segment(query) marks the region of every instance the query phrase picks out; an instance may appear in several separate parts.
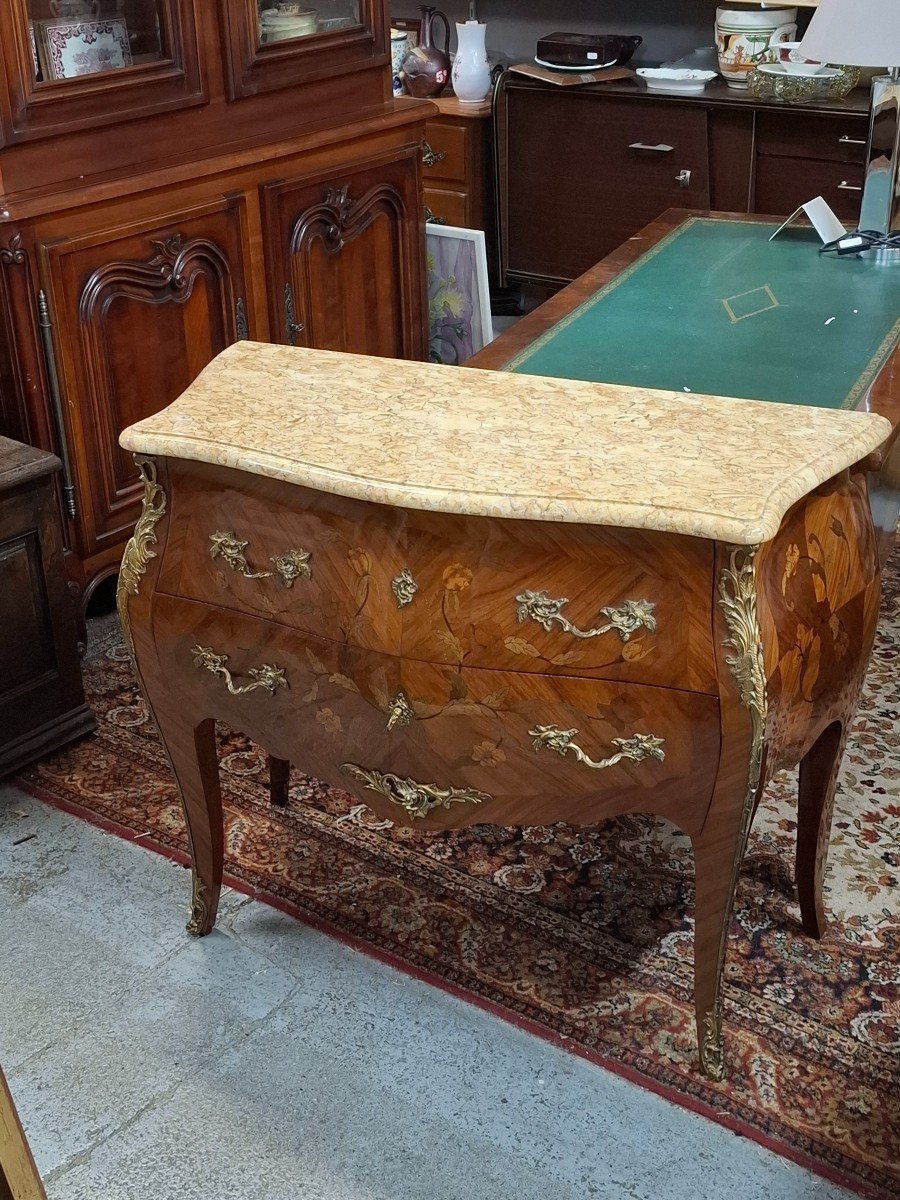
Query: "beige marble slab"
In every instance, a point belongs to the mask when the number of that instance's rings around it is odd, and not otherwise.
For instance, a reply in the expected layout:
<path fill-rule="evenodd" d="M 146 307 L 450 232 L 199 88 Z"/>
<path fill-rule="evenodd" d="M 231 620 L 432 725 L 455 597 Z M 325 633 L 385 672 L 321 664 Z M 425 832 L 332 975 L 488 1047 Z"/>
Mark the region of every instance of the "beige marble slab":
<path fill-rule="evenodd" d="M 403 507 L 495 516 L 646 528 L 749 544 L 773 538 L 787 509 L 810 490 L 876 448 L 891 433 L 889 422 L 876 415 L 457 368 L 242 342 L 222 353 L 172 406 L 124 431 L 120 443 L 130 451 L 213 463 L 333 493 Z"/>

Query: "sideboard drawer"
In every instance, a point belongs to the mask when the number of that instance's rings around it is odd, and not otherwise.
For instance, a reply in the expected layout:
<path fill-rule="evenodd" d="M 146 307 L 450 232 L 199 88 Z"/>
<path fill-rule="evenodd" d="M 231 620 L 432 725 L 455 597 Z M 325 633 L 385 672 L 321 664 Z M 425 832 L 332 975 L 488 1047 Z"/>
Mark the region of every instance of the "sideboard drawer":
<path fill-rule="evenodd" d="M 864 164 L 868 129 L 867 118 L 857 114 L 837 118 L 815 114 L 807 114 L 783 111 L 776 113 L 762 111 L 757 114 L 757 150 L 758 154 Z M 792 169 L 786 164 L 781 168 L 786 172 Z"/>
<path fill-rule="evenodd" d="M 459 227 L 469 227 L 468 209 L 469 205 L 468 193 L 457 189 L 427 187 L 424 191 L 425 204 L 430 213 L 426 213 L 426 219 L 436 220 L 436 223 Z"/>
<path fill-rule="evenodd" d="M 407 722 L 395 728 L 389 770 L 398 778 L 451 793 L 448 803 L 403 819 L 402 805 L 387 797 L 369 762 L 350 762 L 348 782 L 371 807 L 401 823 L 447 828 L 476 823 L 547 825 L 559 821 L 590 825 L 609 815 L 645 809 L 648 789 L 653 789 L 653 810 L 689 826 L 701 824 L 709 804 L 719 756 L 718 699 L 674 690 L 580 679 L 473 670 L 448 671 L 431 664 L 401 662 L 402 695 L 407 706 Z"/>
<path fill-rule="evenodd" d="M 264 477 L 174 460 L 171 464 L 171 508 L 169 549 L 159 577 L 158 590 L 275 620 L 312 634 L 387 653 L 400 651 L 400 612 L 390 584 L 403 568 L 401 556 L 403 512 L 281 483 Z M 215 474 L 215 487 L 205 482 Z"/>
<path fill-rule="evenodd" d="M 454 124 L 443 119 L 426 122 L 426 147 L 423 152 L 424 158 L 424 175 L 427 187 L 432 179 L 436 179 L 462 183 L 466 182 L 467 133 L 465 124 Z"/>
<path fill-rule="evenodd" d="M 402 651 L 404 658 L 522 672 L 589 676 L 716 693 L 712 642 L 712 558 L 709 543 L 687 537 L 632 530 L 507 520 L 475 520 L 446 514 L 409 512 L 407 522 L 407 563 L 418 589 L 403 614 Z"/>

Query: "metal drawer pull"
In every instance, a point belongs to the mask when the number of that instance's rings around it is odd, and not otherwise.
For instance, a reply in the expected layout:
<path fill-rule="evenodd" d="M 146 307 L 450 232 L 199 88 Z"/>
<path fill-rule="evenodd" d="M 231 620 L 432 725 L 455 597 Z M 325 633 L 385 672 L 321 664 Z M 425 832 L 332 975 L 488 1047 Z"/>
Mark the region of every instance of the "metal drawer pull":
<path fill-rule="evenodd" d="M 838 184 L 838 190 L 847 190 L 856 192 L 860 192 L 863 190 L 861 186 L 851 185 L 845 180 Z"/>
<path fill-rule="evenodd" d="M 253 571 L 247 560 L 245 552 L 249 541 L 238 539 L 234 533 L 229 531 L 218 531 L 210 535 L 210 556 L 213 560 L 221 556 L 231 568 L 249 579 L 263 579 L 279 575 L 286 586 L 290 588 L 298 578 L 311 578 L 310 553 L 303 550 L 291 550 L 281 556 L 273 556 L 269 559 L 275 567 L 274 571 Z"/>
<path fill-rule="evenodd" d="M 398 608 L 402 608 L 412 602 L 414 596 L 418 590 L 418 586 L 408 567 L 404 567 L 400 574 L 392 580 L 391 587 L 397 601 Z"/>
<path fill-rule="evenodd" d="M 601 636 L 615 629 L 623 642 L 627 642 L 634 633 L 643 627 L 652 632 L 656 630 L 657 623 L 653 613 L 656 603 L 644 600 L 625 600 L 620 608 L 604 607 L 599 611 L 608 619 L 607 624 L 585 631 L 579 630 L 559 613 L 568 602 L 568 598 L 551 599 L 545 591 L 526 591 L 516 597 L 518 605 L 516 616 L 519 624 L 529 618 L 538 622 L 546 632 L 551 632 L 554 622 L 560 625 L 563 630 L 573 636 L 584 639 Z"/>
<path fill-rule="evenodd" d="M 411 819 L 421 819 L 437 808 L 449 809 L 452 804 L 469 804 L 478 805 L 492 801 L 491 795 L 472 789 L 451 788 L 443 789 L 431 784 L 421 784 L 409 778 L 402 778 L 394 774 L 368 770 L 347 761 L 341 765 L 341 769 L 368 789 L 380 793 L 404 810 Z"/>
<path fill-rule="evenodd" d="M 661 762 L 665 760 L 664 740 L 653 735 L 636 734 L 629 738 L 614 738 L 611 743 L 618 750 L 609 757 L 595 762 L 572 740 L 578 733 L 578 729 L 562 730 L 555 725 L 537 726 L 529 731 L 535 751 L 545 748 L 550 749 L 563 756 L 570 750 L 580 762 L 595 770 L 602 770 L 613 766 L 625 759 L 639 762 L 648 758 L 654 758 Z"/>
<path fill-rule="evenodd" d="M 416 715 L 403 691 L 398 691 L 394 697 L 389 700 L 387 728 L 390 732 L 395 726 L 406 726 L 416 719 Z"/>
<path fill-rule="evenodd" d="M 422 159 L 425 167 L 431 167 L 438 164 L 446 158 L 445 152 L 435 152 L 427 141 L 422 142 Z"/>
<path fill-rule="evenodd" d="M 273 695 L 278 687 L 289 687 L 284 668 L 266 664 L 249 670 L 248 674 L 254 682 L 239 686 L 235 685 L 233 676 L 226 666 L 229 656 L 216 653 L 212 648 L 196 645 L 192 650 L 195 668 L 204 669 L 224 679 L 228 691 L 233 695 L 244 695 L 261 688 Z"/>
<path fill-rule="evenodd" d="M 853 138 L 843 134 L 838 140 L 840 144 L 856 145 L 867 146 L 867 139 L 861 139 Z"/>
<path fill-rule="evenodd" d="M 654 145 L 637 142 L 629 145 L 630 149 L 662 153 L 668 153 L 673 151 L 674 147 L 670 145 L 662 143 Z"/>

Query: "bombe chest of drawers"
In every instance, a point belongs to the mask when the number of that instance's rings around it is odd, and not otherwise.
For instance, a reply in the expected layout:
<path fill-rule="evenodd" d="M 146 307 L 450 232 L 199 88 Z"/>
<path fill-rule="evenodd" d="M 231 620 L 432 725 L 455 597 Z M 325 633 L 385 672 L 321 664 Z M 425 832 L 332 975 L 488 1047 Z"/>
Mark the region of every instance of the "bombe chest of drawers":
<path fill-rule="evenodd" d="M 213 722 L 241 729 L 276 757 L 357 796 L 384 817 L 428 831 L 484 822 L 506 825 L 593 824 L 616 814 L 646 810 L 670 819 L 692 838 L 696 861 L 695 996 L 701 1067 L 716 1079 L 724 1074 L 721 980 L 735 884 L 755 807 L 767 777 L 782 766 L 801 763 L 797 874 L 804 928 L 815 936 L 822 930 L 821 883 L 837 769 L 874 635 L 880 589 L 875 543 L 861 462 L 891 431 L 881 417 L 440 367 L 241 342 L 221 355 L 174 405 L 123 434 L 145 480 L 145 504 L 120 574 L 119 605 L 127 640 L 180 787 L 194 859 L 192 933 L 205 934 L 214 923 L 223 867 L 223 831 Z"/>

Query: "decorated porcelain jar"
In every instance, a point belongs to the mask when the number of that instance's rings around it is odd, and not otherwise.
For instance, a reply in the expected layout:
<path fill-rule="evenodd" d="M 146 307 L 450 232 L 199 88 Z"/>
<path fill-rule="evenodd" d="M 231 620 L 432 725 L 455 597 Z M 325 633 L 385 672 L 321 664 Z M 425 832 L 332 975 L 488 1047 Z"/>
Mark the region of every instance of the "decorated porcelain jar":
<path fill-rule="evenodd" d="M 453 63 L 452 74 L 453 89 L 458 99 L 463 103 L 475 104 L 485 99 L 491 88 L 491 74 L 485 44 L 485 25 L 474 20 L 456 24 L 458 40 L 458 49 Z"/>
<path fill-rule="evenodd" d="M 746 90 L 749 73 L 760 63 L 769 60 L 771 47 L 781 42 L 794 40 L 797 30 L 797 8 L 743 9 L 718 8 L 716 16 L 716 41 L 718 53 L 719 68 L 729 87 Z"/>

